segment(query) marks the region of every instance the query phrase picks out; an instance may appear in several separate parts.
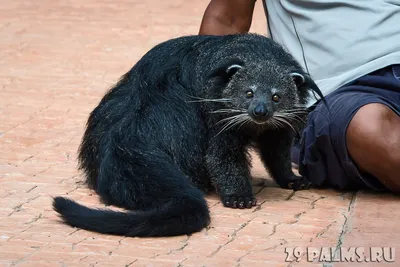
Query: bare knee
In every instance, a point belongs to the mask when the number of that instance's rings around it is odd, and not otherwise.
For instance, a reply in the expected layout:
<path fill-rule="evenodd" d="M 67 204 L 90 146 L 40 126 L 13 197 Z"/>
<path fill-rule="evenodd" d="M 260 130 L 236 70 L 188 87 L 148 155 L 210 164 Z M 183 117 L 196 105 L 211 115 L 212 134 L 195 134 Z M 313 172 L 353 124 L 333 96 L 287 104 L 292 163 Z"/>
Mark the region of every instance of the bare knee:
<path fill-rule="evenodd" d="M 396 187 L 396 191 L 400 191 L 400 117 L 387 106 L 375 103 L 366 105 L 360 108 L 351 121 L 348 127 L 346 135 L 347 141 L 347 146 L 349 153 L 353 160 L 360 169 L 373 175 L 390 187 Z"/>

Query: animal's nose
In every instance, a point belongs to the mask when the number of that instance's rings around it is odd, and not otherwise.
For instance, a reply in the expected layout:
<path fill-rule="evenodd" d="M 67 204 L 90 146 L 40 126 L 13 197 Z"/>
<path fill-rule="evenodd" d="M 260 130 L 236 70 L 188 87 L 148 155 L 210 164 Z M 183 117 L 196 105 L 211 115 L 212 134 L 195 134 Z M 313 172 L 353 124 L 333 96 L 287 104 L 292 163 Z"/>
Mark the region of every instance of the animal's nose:
<path fill-rule="evenodd" d="M 253 110 L 254 115 L 255 115 L 259 117 L 263 117 L 267 115 L 267 111 L 265 106 L 261 104 L 257 105 Z"/>

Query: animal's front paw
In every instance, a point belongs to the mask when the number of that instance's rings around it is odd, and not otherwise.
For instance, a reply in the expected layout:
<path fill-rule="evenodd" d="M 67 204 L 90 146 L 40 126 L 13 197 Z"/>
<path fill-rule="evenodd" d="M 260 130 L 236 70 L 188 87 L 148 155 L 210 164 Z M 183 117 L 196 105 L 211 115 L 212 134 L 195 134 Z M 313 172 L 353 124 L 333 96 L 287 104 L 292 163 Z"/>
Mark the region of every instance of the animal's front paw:
<path fill-rule="evenodd" d="M 221 196 L 221 198 L 222 202 L 225 207 L 234 208 L 244 209 L 245 208 L 251 208 L 257 205 L 257 199 L 251 194 L 249 195 L 229 195 Z"/>
<path fill-rule="evenodd" d="M 305 190 L 309 189 L 312 185 L 312 183 L 303 177 L 294 175 L 292 179 L 291 179 L 286 183 L 280 186 L 283 188 L 287 189 L 291 189 L 295 191 L 304 190 Z"/>

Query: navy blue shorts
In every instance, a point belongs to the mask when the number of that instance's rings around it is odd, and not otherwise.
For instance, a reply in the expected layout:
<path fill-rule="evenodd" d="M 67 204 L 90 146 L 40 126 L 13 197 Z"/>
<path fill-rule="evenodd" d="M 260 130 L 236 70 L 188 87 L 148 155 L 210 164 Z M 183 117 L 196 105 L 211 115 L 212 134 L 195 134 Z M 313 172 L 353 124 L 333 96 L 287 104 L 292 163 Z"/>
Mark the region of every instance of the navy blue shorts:
<path fill-rule="evenodd" d="M 350 157 L 347 150 L 346 141 L 346 130 L 352 118 L 358 110 L 363 106 L 370 103 L 380 103 L 386 105 L 400 116 L 400 65 L 393 65 L 376 71 L 357 79 L 326 96 L 326 100 L 330 110 L 329 114 L 326 107 L 321 101 L 309 115 L 307 125 L 303 132 L 299 144 L 295 145 L 292 152 L 292 159 L 299 167 L 299 173 L 316 185 L 328 186 L 332 186 L 339 189 L 354 188 L 367 188 L 379 191 L 386 191 L 387 189 L 373 176 L 359 171 Z"/>

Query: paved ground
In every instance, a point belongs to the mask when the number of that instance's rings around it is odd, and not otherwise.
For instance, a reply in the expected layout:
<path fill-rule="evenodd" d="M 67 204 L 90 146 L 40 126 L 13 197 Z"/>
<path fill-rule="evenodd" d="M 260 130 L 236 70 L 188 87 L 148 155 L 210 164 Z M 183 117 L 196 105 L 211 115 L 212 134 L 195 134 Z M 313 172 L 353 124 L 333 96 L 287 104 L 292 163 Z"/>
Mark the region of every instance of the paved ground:
<path fill-rule="evenodd" d="M 254 170 L 255 188 L 260 205 L 252 210 L 232 210 L 223 208 L 215 196 L 208 197 L 212 215 L 211 227 L 195 235 L 170 238 L 128 238 L 99 235 L 61 225 L 51 207 L 51 196 L 66 195 L 88 205 L 99 206 L 97 196 L 80 184 L 82 176 L 76 169 L 76 153 L 88 114 L 98 102 L 103 93 L 146 51 L 159 42 L 178 35 L 197 33 L 202 13 L 208 1 L 105 0 L 33 1 L 16 0 L 2 2 L 0 9 L 0 202 L 0 266 L 216 266 L 314 266 L 306 262 L 305 247 L 332 247 L 336 249 L 353 246 L 370 247 L 387 247 L 400 245 L 398 198 L 390 195 L 379 195 L 368 192 L 338 192 L 331 190 L 313 190 L 294 193 L 267 185 L 266 174 L 256 160 Z M 259 0 L 252 31 L 264 33 L 265 20 L 262 14 L 261 2 Z M 300 263 L 295 262 L 290 247 L 298 247 L 295 254 L 304 256 Z M 351 266 L 346 262 L 340 266 Z M 289 260 L 285 250 L 290 254 Z"/>

